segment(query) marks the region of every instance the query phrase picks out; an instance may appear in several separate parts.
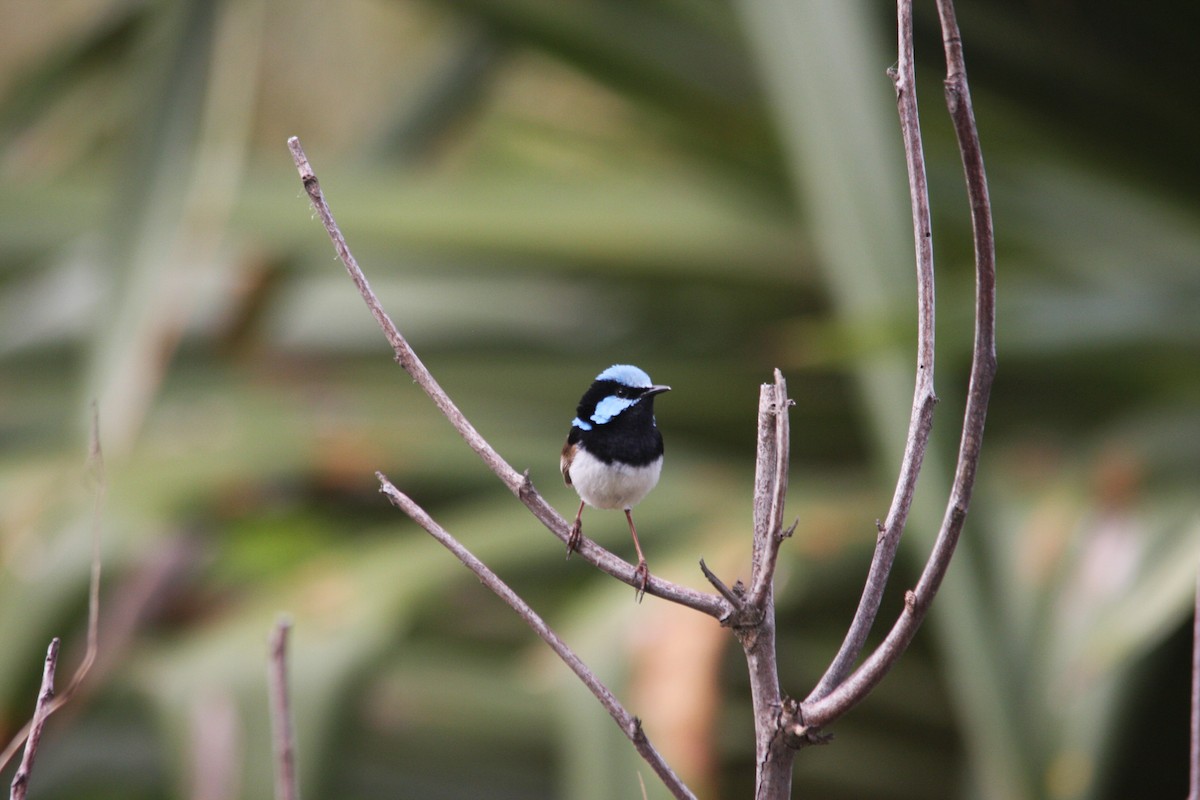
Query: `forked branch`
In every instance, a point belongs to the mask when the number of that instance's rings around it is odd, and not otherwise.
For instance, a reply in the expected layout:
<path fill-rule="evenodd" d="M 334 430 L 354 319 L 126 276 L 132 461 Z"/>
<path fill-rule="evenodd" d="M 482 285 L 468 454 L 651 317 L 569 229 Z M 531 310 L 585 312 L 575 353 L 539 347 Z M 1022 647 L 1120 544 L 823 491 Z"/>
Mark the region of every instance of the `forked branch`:
<path fill-rule="evenodd" d="M 898 64 L 889 73 L 895 87 L 908 176 L 916 257 L 918 324 L 917 364 L 914 395 L 905 448 L 892 502 L 884 521 L 879 526 L 876 546 L 858 608 L 840 650 L 807 699 L 811 702 L 824 697 L 848 675 L 861 652 L 878 612 L 906 523 L 932 428 L 933 414 L 937 399 L 934 392 L 934 270 L 931 217 L 923 148 L 916 95 L 911 2 L 898 2 Z"/>
<path fill-rule="evenodd" d="M 965 414 L 957 464 L 945 515 L 933 548 L 916 587 L 905 595 L 905 608 L 880 646 L 845 680 L 802 705 L 784 724 L 791 734 L 801 736 L 835 720 L 864 698 L 895 664 L 916 633 L 946 573 L 966 517 L 975 480 L 990 392 L 996 369 L 995 342 L 995 258 L 991 211 L 985 171 L 967 83 L 960 36 L 951 0 L 938 0 L 947 67 L 946 98 L 958 140 L 972 216 L 976 271 L 975 338 Z M 897 90 L 912 86 L 911 31 L 911 0 L 898 2 L 902 56 L 897 72 Z M 918 225 L 918 258 L 922 232 Z"/>
<path fill-rule="evenodd" d="M 764 385 L 760 404 L 753 557 L 749 589 L 737 582 L 732 589 L 700 562 L 705 575 L 720 593 L 702 593 L 651 576 L 646 592 L 703 612 L 732 627 L 743 646 L 748 663 L 756 725 L 756 798 L 781 800 L 790 794 L 792 760 L 796 748 L 824 740 L 819 731 L 861 701 L 894 665 L 915 634 L 945 574 L 965 520 L 975 477 L 995 363 L 995 276 L 990 203 L 951 1 L 937 0 L 947 58 L 946 94 L 960 147 L 972 211 L 977 276 L 975 341 L 966 412 L 953 484 L 941 529 L 917 586 L 906 594 L 905 608 L 881 645 L 852 673 L 877 612 L 909 511 L 929 438 L 936 399 L 933 389 L 934 348 L 933 267 L 930 214 L 914 83 L 911 0 L 898 1 L 900 59 L 893 73 L 909 174 L 918 280 L 918 343 L 917 374 L 905 452 L 889 513 L 880 527 L 878 543 L 858 610 L 841 648 L 818 685 L 803 704 L 783 695 L 779 685 L 775 640 L 773 581 L 781 541 L 791 532 L 782 528 L 788 464 L 788 399 L 782 375 L 776 370 L 774 384 Z M 342 261 L 393 348 L 396 357 L 478 455 L 543 524 L 564 543 L 568 537 L 568 524 L 535 490 L 527 475 L 516 472 L 478 433 L 432 377 L 380 306 L 335 222 L 297 138 L 288 143 L 309 196 Z M 528 623 L 585 683 L 676 797 L 692 796 L 646 739 L 637 718 L 629 714 L 608 690 L 523 600 L 380 473 L 381 491 L 455 555 Z M 597 568 L 629 584 L 635 584 L 634 567 L 588 539 L 577 551 Z"/>

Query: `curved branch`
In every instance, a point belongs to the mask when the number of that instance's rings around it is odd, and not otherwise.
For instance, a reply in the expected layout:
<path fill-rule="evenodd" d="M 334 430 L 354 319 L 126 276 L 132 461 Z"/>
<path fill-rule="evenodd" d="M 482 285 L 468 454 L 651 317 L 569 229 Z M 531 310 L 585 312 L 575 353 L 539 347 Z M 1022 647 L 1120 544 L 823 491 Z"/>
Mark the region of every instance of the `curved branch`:
<path fill-rule="evenodd" d="M 425 366 L 392 321 L 371 289 L 336 222 L 298 138 L 290 137 L 288 144 L 306 191 L 339 256 L 392 348 L 397 362 L 425 392 L 472 449 L 542 524 L 565 544 L 569 537 L 569 524 L 535 489 L 527 474 L 518 472 L 492 447 L 462 413 Z M 651 575 L 645 587 L 646 593 L 692 608 L 720 620 L 728 619 L 734 609 L 724 598 L 672 583 Z M 634 566 L 585 537 L 575 551 L 585 560 L 602 571 L 634 587 L 640 586 Z"/>
<path fill-rule="evenodd" d="M 800 737 L 835 720 L 859 702 L 884 677 L 910 643 L 926 613 L 948 569 L 967 514 L 976 474 L 990 393 L 996 369 L 995 342 L 995 257 L 991 210 L 983 161 L 967 83 L 960 38 L 951 0 L 938 0 L 947 64 L 946 97 L 961 152 L 972 217 L 976 267 L 976 321 L 972 365 L 956 471 L 942 526 L 917 586 L 905 595 L 905 608 L 884 641 L 853 674 L 822 699 L 806 703 L 784 722 L 785 731 Z"/>
<path fill-rule="evenodd" d="M 918 315 L 918 339 L 915 389 L 905 448 L 892 502 L 884 522 L 880 525 L 875 551 L 857 611 L 840 649 L 807 701 L 814 701 L 824 697 L 845 679 L 860 654 L 877 615 L 907 519 L 932 428 L 933 411 L 937 401 L 934 391 L 934 270 L 931 215 L 915 84 L 911 2 L 898 2 L 898 64 L 889 73 L 895 87 L 909 182 L 916 256 Z"/>
<path fill-rule="evenodd" d="M 383 474 L 377 472 L 376 476 L 380 482 L 381 490 L 393 504 L 402 510 L 452 553 L 478 577 L 480 581 L 513 609 L 551 648 L 587 687 L 612 717 L 623 732 L 675 797 L 681 800 L 695 800 L 695 796 L 674 772 L 648 740 L 641 726 L 640 720 L 625 709 L 612 693 L 586 665 L 524 600 L 489 568 L 434 520 L 414 501 L 395 487 Z"/>

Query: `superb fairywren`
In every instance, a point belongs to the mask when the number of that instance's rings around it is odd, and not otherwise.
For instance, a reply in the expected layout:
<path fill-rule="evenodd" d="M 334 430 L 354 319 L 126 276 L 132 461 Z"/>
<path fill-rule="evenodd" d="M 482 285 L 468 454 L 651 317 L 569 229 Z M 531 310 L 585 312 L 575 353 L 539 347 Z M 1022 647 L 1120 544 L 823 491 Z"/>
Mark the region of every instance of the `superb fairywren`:
<path fill-rule="evenodd" d="M 636 572 L 639 599 L 646 589 L 649 573 L 632 518 L 631 508 L 644 498 L 658 482 L 664 455 L 663 439 L 656 425 L 653 406 L 654 396 L 670 390 L 670 386 L 654 385 L 646 372 L 632 365 L 613 365 L 599 374 L 581 399 L 561 456 L 561 470 L 566 484 L 574 488 L 582 500 L 567 543 L 569 557 L 581 539 L 581 517 L 585 504 L 602 509 L 624 509 L 638 556 Z"/>

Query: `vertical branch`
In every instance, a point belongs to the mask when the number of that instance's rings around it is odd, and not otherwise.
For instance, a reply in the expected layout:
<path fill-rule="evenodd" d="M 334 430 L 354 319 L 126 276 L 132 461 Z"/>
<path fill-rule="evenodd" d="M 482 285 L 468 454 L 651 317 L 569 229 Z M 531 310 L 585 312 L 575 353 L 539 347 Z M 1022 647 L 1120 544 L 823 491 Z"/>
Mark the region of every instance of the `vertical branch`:
<path fill-rule="evenodd" d="M 779 724 L 783 703 L 779 681 L 773 591 L 773 576 L 782 539 L 781 524 L 788 458 L 788 399 L 782 374 L 776 369 L 774 384 L 763 384 L 760 391 L 754 506 L 754 531 L 751 590 L 746 607 L 751 609 L 754 623 L 735 627 L 735 633 L 743 647 L 748 668 L 756 735 L 755 800 L 776 800 L 790 796 L 794 750 L 787 746 L 780 734 Z"/>
<path fill-rule="evenodd" d="M 934 274 L 930 207 L 915 83 L 911 0 L 897 2 L 899 58 L 896 67 L 888 71 L 895 87 L 909 183 L 916 257 L 918 313 L 918 339 L 916 378 L 910 422 L 900 470 L 892 502 L 884 522 L 879 525 L 876 548 L 856 613 L 840 649 L 808 699 L 812 701 L 824 697 L 846 677 L 861 652 L 878 612 L 908 515 L 931 432 L 934 407 L 937 400 L 933 389 L 934 369 Z"/>
<path fill-rule="evenodd" d="M 269 643 L 268 678 L 275 763 L 275 800 L 297 800 L 298 796 L 295 768 L 294 732 L 292 722 L 288 681 L 287 650 L 291 621 L 282 617 L 273 629 Z"/>
<path fill-rule="evenodd" d="M 788 479 L 790 429 L 788 411 L 793 402 L 787 397 L 786 383 L 780 370 L 774 369 L 774 384 L 763 384 L 760 394 L 759 422 L 754 505 L 755 510 L 751 584 L 748 604 L 762 613 L 773 581 L 779 549 L 787 534 L 782 527 L 782 522 Z"/>
<path fill-rule="evenodd" d="M 960 151 L 971 212 L 976 269 L 976 326 L 964 424 L 955 478 L 943 528 L 948 552 L 940 569 L 922 575 L 922 583 L 927 580 L 933 592 L 940 583 L 967 513 L 975 480 L 991 389 L 996 370 L 995 329 L 996 282 L 994 232 L 987 178 L 968 84 L 960 34 L 952 0 L 936 0 L 942 27 L 947 69 L 945 84 L 946 101 L 953 122 Z"/>
<path fill-rule="evenodd" d="M 59 638 L 54 638 L 50 643 L 45 660 L 42 682 L 25 744 L 24 754 L 11 785 L 10 800 L 25 800 L 31 775 L 46 719 L 53 710 L 51 706 L 54 699 L 54 682 L 60 643 Z"/>

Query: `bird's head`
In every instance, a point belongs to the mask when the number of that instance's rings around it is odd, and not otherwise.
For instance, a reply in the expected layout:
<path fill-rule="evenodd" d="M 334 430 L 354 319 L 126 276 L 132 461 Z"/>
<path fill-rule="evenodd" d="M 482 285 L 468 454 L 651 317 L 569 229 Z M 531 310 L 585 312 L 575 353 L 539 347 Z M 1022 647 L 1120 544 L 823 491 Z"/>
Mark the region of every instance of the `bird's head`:
<path fill-rule="evenodd" d="M 644 415 L 653 423 L 653 399 L 655 395 L 671 390 L 669 386 L 655 385 L 646 372 L 633 365 L 613 365 L 599 374 L 581 399 L 577 409 L 577 415 L 572 424 L 576 427 L 586 431 L 608 424 L 630 409 L 637 408 L 639 417 Z"/>

